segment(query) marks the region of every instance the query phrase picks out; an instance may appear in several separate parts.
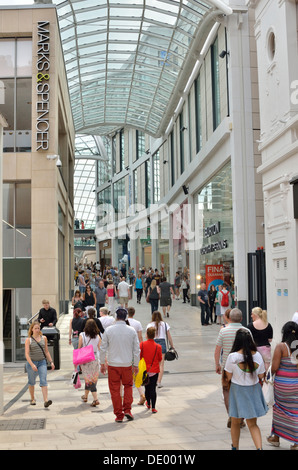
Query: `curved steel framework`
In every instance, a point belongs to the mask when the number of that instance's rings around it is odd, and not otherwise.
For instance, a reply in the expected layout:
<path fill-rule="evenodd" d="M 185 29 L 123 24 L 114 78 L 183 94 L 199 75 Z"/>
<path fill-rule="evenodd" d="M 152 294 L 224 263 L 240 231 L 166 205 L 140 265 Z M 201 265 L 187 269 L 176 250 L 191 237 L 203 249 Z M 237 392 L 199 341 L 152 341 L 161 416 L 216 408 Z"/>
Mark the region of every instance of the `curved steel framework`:
<path fill-rule="evenodd" d="M 118 2 L 97 0 L 53 0 L 57 7 L 63 49 L 76 132 L 82 134 L 107 135 L 124 126 L 134 127 L 156 137 L 163 133 L 181 97 L 190 74 L 200 52 L 200 48 L 210 29 L 210 23 L 220 14 L 231 14 L 231 9 L 221 0 L 123 0 Z"/>

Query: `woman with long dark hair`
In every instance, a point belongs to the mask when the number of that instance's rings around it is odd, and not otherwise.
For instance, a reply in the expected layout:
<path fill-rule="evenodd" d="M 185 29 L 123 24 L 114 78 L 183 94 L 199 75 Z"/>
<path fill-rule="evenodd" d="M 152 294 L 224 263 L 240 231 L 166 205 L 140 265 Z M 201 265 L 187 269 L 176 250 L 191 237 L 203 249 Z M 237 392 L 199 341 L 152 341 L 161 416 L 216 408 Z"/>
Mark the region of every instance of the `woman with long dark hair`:
<path fill-rule="evenodd" d="M 257 418 L 266 414 L 268 410 L 262 391 L 260 381 L 265 377 L 265 367 L 263 359 L 256 346 L 249 330 L 242 328 L 237 331 L 232 349 L 227 359 L 225 367 L 226 378 L 231 381 L 231 385 L 229 395 L 229 415 L 231 418 L 231 427 L 232 449 L 239 449 L 240 427 L 243 418 L 245 419 L 254 443 L 257 449 L 262 449 L 262 439 L 260 430 L 257 424 Z"/>

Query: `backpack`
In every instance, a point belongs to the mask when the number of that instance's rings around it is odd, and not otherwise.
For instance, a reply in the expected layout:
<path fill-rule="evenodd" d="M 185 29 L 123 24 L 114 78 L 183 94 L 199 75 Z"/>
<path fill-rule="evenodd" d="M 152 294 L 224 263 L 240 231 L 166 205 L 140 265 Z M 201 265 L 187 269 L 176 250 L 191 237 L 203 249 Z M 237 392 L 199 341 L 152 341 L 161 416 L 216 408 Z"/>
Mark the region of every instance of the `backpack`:
<path fill-rule="evenodd" d="M 225 292 L 221 291 L 222 295 L 221 306 L 225 307 L 229 306 L 229 291 Z"/>

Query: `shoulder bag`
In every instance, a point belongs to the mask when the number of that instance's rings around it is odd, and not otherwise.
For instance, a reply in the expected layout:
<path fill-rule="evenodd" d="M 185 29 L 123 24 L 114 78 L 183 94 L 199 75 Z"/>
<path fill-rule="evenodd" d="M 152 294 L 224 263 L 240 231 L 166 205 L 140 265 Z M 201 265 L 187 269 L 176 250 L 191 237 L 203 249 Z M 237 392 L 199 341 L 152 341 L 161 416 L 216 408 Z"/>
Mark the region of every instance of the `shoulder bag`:
<path fill-rule="evenodd" d="M 37 342 L 33 336 L 31 336 L 31 337 L 38 345 L 42 351 L 45 358 L 47 361 L 47 358 L 44 350 L 42 346 L 40 345 L 38 341 Z"/>
<path fill-rule="evenodd" d="M 95 360 L 94 350 L 92 345 L 88 345 L 91 339 L 92 338 L 90 338 L 87 345 L 79 349 L 74 349 L 73 352 L 73 363 L 75 366 L 85 364 L 91 362 Z"/>
<path fill-rule="evenodd" d="M 167 329 L 166 322 L 164 322 L 165 324 L 166 338 L 167 350 L 165 354 L 165 360 L 168 361 L 172 361 L 176 359 L 178 360 L 178 355 L 177 351 L 173 348 L 169 346 Z"/>
<path fill-rule="evenodd" d="M 264 396 L 264 398 L 268 406 L 273 406 L 274 402 L 274 375 L 272 375 L 271 368 L 271 364 L 265 376 L 265 379 L 262 387 L 262 391 Z"/>
<path fill-rule="evenodd" d="M 145 386 L 149 384 L 149 374 L 153 364 L 157 350 L 157 345 L 155 351 L 153 358 L 149 371 L 147 373 L 147 370 L 144 370 L 142 380 L 142 386 Z M 143 346 L 142 344 L 142 348 L 143 350 Z"/>

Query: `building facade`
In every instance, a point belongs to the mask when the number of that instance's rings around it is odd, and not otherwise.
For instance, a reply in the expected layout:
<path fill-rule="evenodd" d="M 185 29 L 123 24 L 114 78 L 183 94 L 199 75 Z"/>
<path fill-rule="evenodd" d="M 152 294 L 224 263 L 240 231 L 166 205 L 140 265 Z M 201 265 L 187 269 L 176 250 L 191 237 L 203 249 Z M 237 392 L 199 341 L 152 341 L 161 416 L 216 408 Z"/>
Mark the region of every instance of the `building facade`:
<path fill-rule="evenodd" d="M 24 342 L 27 335 L 27 321 L 41 309 L 43 299 L 47 299 L 56 310 L 58 315 L 67 308 L 73 286 L 73 219 L 74 128 L 55 5 L 33 5 L 21 7 L 2 7 L 0 11 L 0 111 L 7 122 L 3 135 L 3 223 L 2 227 L 3 251 L 3 323 L 5 355 L 5 362 L 24 360 Z"/>
<path fill-rule="evenodd" d="M 169 120 L 166 132 L 158 139 L 134 129 L 123 129 L 111 135 L 112 163 L 115 172 L 109 181 L 97 187 L 98 220 L 96 233 L 101 247 L 106 239 L 109 249 L 105 262 L 117 266 L 126 254 L 131 266 L 137 271 L 143 266 L 157 268 L 165 273 L 170 281 L 174 282 L 175 272 L 189 271 L 193 304 L 197 304 L 197 292 L 201 281 L 205 280 L 207 284 L 226 281 L 231 285 L 238 303 L 244 314 L 244 321 L 248 322 L 248 253 L 255 252 L 259 246 L 264 246 L 263 205 L 261 177 L 256 170 L 260 162 L 260 153 L 255 141 L 259 133 L 258 81 L 256 51 L 253 24 L 254 18 L 253 13 L 244 2 L 238 2 L 237 10 L 231 16 L 218 18 L 210 27 L 207 39 L 197 44 L 198 59 L 175 111 Z"/>
<path fill-rule="evenodd" d="M 294 198 L 297 187 L 298 163 L 298 141 L 297 137 L 298 125 L 298 43 L 297 39 L 298 23 L 298 1 L 278 1 L 262 0 L 257 2 L 251 1 L 250 6 L 255 12 L 255 33 L 257 48 L 260 104 L 260 125 L 259 148 L 261 160 L 257 173 L 261 176 L 264 198 L 264 215 L 266 256 L 268 317 L 276 329 L 276 333 L 279 337 L 283 325 L 290 320 L 297 309 L 298 301 L 297 282 L 298 254 L 297 205 Z"/>

